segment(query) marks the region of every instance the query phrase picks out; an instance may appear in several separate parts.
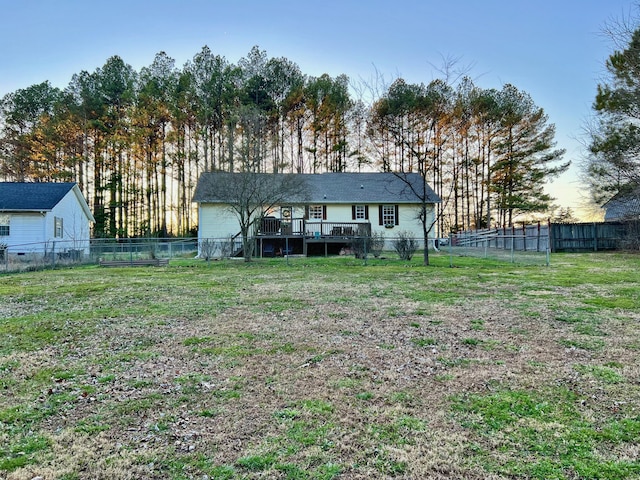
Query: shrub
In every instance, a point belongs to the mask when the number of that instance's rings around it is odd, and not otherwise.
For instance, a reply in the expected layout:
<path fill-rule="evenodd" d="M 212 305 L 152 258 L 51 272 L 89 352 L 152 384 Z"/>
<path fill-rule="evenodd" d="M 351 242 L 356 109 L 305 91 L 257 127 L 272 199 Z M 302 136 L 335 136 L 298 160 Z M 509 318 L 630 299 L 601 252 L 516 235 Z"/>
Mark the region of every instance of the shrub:
<path fill-rule="evenodd" d="M 220 253 L 221 258 L 229 258 L 233 255 L 234 247 L 234 238 L 230 236 L 227 239 L 221 240 L 219 245 Z"/>
<path fill-rule="evenodd" d="M 369 254 L 370 254 L 377 258 L 380 254 L 384 246 L 385 241 L 383 233 L 375 232 L 372 235 L 359 237 L 355 237 L 352 241 L 351 248 L 356 258 L 366 259 Z"/>
<path fill-rule="evenodd" d="M 393 244 L 394 249 L 402 260 L 411 260 L 416 251 L 418 247 L 418 244 L 416 240 L 412 235 L 407 232 L 399 232 L 396 238 L 394 239 Z"/>
<path fill-rule="evenodd" d="M 384 233 L 380 232 L 375 232 L 371 235 L 370 239 L 369 252 L 377 258 L 379 257 L 384 247 L 385 243 Z"/>
<path fill-rule="evenodd" d="M 217 249 L 216 241 L 212 239 L 204 239 L 200 241 L 200 257 L 208 261 L 213 258 Z"/>

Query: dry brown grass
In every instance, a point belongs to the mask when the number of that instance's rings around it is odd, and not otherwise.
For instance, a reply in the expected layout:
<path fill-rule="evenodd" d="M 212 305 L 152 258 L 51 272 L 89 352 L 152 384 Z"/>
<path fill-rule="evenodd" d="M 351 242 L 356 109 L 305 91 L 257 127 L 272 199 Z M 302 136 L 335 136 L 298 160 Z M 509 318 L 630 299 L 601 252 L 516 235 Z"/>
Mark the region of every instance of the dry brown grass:
<path fill-rule="evenodd" d="M 475 273 L 445 272 L 445 280 L 432 270 L 397 272 L 345 269 L 342 273 L 266 267 L 246 274 L 231 268 L 172 272 L 171 282 L 185 281 L 175 287 L 126 273 L 109 272 L 109 287 L 73 297 L 74 309 L 87 312 L 87 331 L 79 337 L 66 331 L 56 343 L 7 352 L 0 359 L 8 386 L 0 393 L 2 409 L 20 406 L 38 410 L 57 394 L 65 396 L 51 413 L 22 428 L 45 436 L 50 443 L 24 466 L 0 474 L 0 478 L 20 480 L 41 476 L 46 479 L 208 478 L 322 478 L 322 468 L 339 465 L 339 478 L 511 478 L 485 469 L 470 453 L 469 446 L 484 441 L 451 411 L 452 396 L 489 393 L 506 389 L 532 391 L 560 386 L 576 393 L 584 419 L 625 418 L 639 414 L 631 398 L 639 392 L 640 368 L 638 354 L 639 310 L 586 311 L 571 287 L 559 286 L 551 292 L 543 281 L 535 289 L 512 282 L 502 283 L 499 270 L 481 296 L 472 297 L 470 287 L 441 301 L 428 301 L 407 293 L 409 287 L 427 298 L 430 290 L 460 289 Z M 7 320 L 32 315 L 40 321 L 47 312 L 60 311 L 60 303 L 42 300 L 55 294 L 55 285 L 99 281 L 89 275 L 82 280 L 70 275 L 48 283 L 54 273 L 44 272 L 21 277 L 31 286 L 39 282 L 43 293 L 26 301 L 13 292 L 0 309 Z M 624 381 L 617 385 L 577 371 L 575 365 L 600 366 L 613 362 Z M 560 314 L 578 316 L 583 312 L 597 328 L 596 334 L 581 333 L 575 328 L 585 322 L 557 320 Z M 243 458 L 276 455 L 277 461 L 263 468 L 246 467 Z M 616 446 L 619 458 L 637 459 L 638 444 L 626 442 Z M 97 301 L 102 309 L 109 299 L 113 315 L 89 313 Z M 140 295 L 135 312 L 127 312 L 127 299 L 135 298 Z M 603 296 L 612 293 L 601 285 Z"/>

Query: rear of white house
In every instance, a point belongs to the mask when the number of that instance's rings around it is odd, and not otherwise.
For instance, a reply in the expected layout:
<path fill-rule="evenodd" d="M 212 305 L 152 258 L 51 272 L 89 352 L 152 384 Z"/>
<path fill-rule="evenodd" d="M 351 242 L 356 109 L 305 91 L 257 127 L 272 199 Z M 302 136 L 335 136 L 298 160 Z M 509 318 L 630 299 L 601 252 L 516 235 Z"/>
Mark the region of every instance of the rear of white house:
<path fill-rule="evenodd" d="M 425 211 L 427 227 L 434 223 L 434 204 L 441 201 L 419 174 L 367 173 L 325 173 L 320 174 L 297 174 L 303 179 L 304 192 L 292 192 L 276 203 L 268 205 L 255 214 L 262 217 L 255 232 L 256 255 L 284 252 L 298 254 L 312 254 L 335 253 L 340 249 L 348 246 L 354 237 L 382 234 L 387 240 L 386 248 L 390 248 L 391 240 L 401 232 L 414 237 L 423 246 L 423 226 L 420 213 Z M 231 176 L 237 174 L 209 172 L 201 176 L 193 199 L 198 205 L 199 226 L 198 235 L 200 243 L 207 239 L 222 241 L 226 239 L 238 239 L 240 232 L 238 217 L 228 203 L 221 199 L 215 188 L 223 178 L 232 181 Z M 264 181 L 269 181 L 269 174 L 255 174 L 264 176 Z"/>

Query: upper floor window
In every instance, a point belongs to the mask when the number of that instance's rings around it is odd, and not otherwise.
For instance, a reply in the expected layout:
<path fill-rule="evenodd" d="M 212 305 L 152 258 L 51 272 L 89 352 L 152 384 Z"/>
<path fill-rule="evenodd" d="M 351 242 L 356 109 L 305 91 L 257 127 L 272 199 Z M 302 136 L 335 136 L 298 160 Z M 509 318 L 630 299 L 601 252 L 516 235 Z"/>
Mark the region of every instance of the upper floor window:
<path fill-rule="evenodd" d="M 0 214 L 0 236 L 9 236 L 10 234 L 10 217 L 11 216 L 7 215 Z"/>
<path fill-rule="evenodd" d="M 308 218 L 311 219 L 316 219 L 321 220 L 325 217 L 324 216 L 323 212 L 325 211 L 323 205 L 310 205 L 309 208 L 309 213 Z"/>
<path fill-rule="evenodd" d="M 368 208 L 364 205 L 353 205 L 352 208 L 352 219 L 355 220 L 364 220 L 368 219 Z"/>

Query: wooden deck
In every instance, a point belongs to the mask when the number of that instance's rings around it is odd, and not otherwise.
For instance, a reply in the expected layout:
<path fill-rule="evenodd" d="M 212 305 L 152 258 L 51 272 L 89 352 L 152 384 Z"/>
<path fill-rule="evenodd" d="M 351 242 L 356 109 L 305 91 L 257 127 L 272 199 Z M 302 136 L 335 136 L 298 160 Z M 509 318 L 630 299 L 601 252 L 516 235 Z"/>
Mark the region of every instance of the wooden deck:
<path fill-rule="evenodd" d="M 371 224 L 368 222 L 328 222 L 314 219 L 312 220 L 297 218 L 287 222 L 271 217 L 266 217 L 262 222 L 257 237 L 302 237 L 308 239 L 331 238 L 350 238 L 358 236 L 367 236 L 371 235 Z"/>

